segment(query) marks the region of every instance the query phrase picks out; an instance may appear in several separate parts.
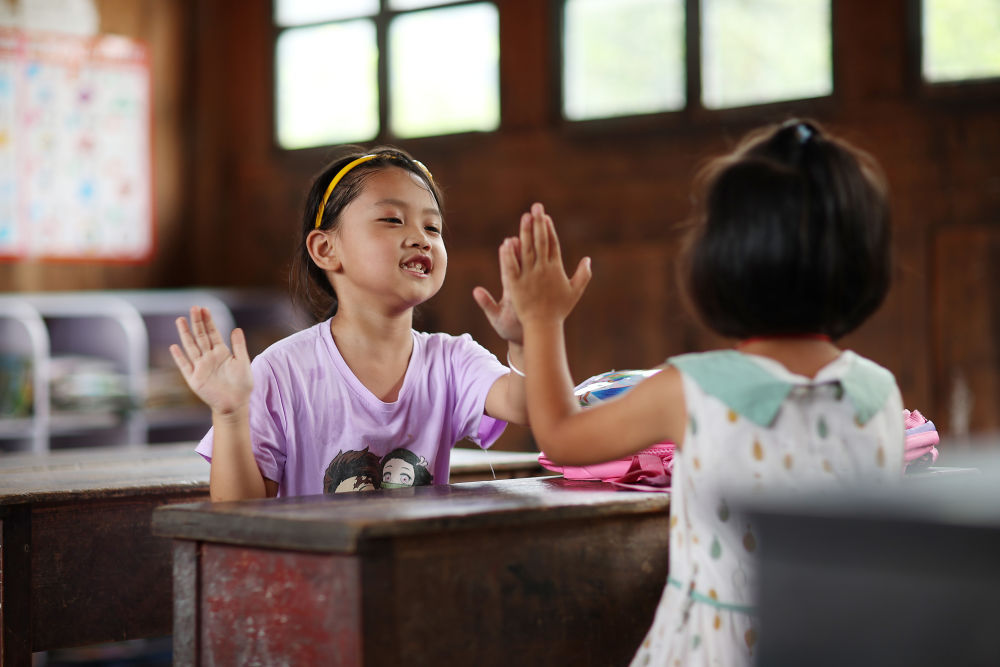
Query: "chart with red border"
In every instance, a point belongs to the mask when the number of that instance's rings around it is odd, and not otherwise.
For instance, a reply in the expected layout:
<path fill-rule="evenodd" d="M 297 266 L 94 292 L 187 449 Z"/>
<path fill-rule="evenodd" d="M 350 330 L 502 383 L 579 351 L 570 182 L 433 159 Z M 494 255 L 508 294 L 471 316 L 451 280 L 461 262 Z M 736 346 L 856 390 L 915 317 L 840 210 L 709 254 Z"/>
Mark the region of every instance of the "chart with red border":
<path fill-rule="evenodd" d="M 154 242 L 152 195 L 151 97 L 148 49 L 140 41 L 118 36 L 83 37 L 0 29 L 0 258 L 126 262 L 142 262 L 151 256 Z"/>

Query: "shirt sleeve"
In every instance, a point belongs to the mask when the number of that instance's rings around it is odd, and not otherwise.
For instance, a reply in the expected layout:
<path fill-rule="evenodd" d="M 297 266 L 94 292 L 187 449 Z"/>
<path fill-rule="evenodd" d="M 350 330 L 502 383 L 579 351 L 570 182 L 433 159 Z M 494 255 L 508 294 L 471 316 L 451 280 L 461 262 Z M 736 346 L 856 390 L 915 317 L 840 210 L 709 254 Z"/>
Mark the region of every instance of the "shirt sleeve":
<path fill-rule="evenodd" d="M 286 455 L 286 443 L 285 412 L 282 404 L 280 390 L 274 372 L 265 359 L 259 357 L 252 362 L 254 386 L 250 404 L 249 414 L 251 441 L 255 460 L 262 474 L 266 478 L 281 483 Z M 211 464 L 214 444 L 214 428 L 210 428 L 195 450 Z"/>
<path fill-rule="evenodd" d="M 487 395 L 495 382 L 510 371 L 496 357 L 466 334 L 454 338 L 450 355 L 453 377 L 453 389 L 455 396 L 454 430 L 457 442 L 467 438 L 483 448 L 489 448 L 505 430 L 506 422 L 495 419 L 485 414 L 485 403 Z"/>

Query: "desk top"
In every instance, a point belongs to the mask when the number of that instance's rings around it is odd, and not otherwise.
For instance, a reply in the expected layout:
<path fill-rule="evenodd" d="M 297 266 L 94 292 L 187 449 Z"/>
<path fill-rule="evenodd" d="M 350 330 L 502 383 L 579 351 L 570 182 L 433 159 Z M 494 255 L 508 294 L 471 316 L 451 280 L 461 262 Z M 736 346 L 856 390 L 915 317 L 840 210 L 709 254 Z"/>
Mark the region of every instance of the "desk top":
<path fill-rule="evenodd" d="M 187 490 L 208 490 L 209 464 L 194 451 L 195 442 L 117 447 L 57 450 L 43 455 L 29 454 L 0 454 L 0 506 L 42 502 L 62 501 L 91 497 L 115 497 L 177 492 Z M 537 453 L 495 451 L 457 448 L 452 450 L 451 469 L 453 473 L 488 473 L 490 467 L 497 472 L 538 469 Z"/>
<path fill-rule="evenodd" d="M 565 480 L 559 476 L 464 483 L 344 494 L 221 503 L 187 503 L 158 508 L 153 515 L 153 534 L 175 538 L 295 550 L 352 553 L 369 540 L 475 529 L 480 530 L 572 519 L 593 519 L 632 514 L 667 513 L 669 494 L 626 491 L 602 482 Z"/>
<path fill-rule="evenodd" d="M 147 495 L 151 493 L 208 490 L 209 465 L 193 449 L 193 443 L 57 450 L 43 455 L 25 454 L 0 454 L 0 506 L 79 499 Z"/>

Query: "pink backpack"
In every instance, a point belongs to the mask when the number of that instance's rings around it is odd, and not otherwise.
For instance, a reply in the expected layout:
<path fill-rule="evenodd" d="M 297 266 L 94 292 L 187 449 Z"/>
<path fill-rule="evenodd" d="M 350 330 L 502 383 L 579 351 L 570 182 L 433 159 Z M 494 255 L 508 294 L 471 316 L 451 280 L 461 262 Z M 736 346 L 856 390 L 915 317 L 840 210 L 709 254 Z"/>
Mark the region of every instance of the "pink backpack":
<path fill-rule="evenodd" d="M 546 469 L 563 474 L 566 479 L 610 482 L 625 488 L 649 491 L 669 491 L 675 445 L 670 442 L 662 442 L 622 459 L 584 466 L 563 466 L 555 464 L 547 458 L 543 451 L 539 456 L 539 462 Z M 659 369 L 643 370 L 610 371 L 589 378 L 576 387 L 574 393 L 582 407 L 589 407 L 607 400 L 624 392 L 642 380 L 657 373 Z"/>

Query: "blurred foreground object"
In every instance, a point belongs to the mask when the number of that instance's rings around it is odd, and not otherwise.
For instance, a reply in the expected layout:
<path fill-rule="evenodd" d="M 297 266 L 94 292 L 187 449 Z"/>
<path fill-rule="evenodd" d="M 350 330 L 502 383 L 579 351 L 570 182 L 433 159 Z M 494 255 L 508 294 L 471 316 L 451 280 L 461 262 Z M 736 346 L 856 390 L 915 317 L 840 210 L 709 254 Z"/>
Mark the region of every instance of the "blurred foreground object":
<path fill-rule="evenodd" d="M 919 666 L 1000 664 L 1000 647 L 995 638 L 1000 616 L 996 601 L 1000 593 L 1000 450 L 991 450 L 964 461 L 974 467 L 934 468 L 908 476 L 898 488 L 860 489 L 850 495 L 778 497 L 745 505 L 759 531 L 761 548 L 759 606 L 761 625 L 758 664 L 778 667 L 786 665 Z"/>

